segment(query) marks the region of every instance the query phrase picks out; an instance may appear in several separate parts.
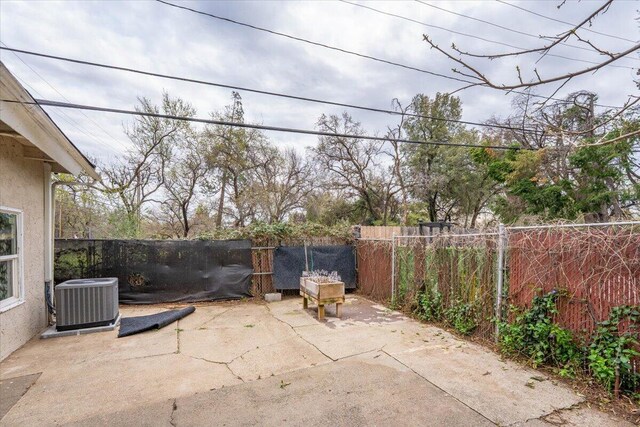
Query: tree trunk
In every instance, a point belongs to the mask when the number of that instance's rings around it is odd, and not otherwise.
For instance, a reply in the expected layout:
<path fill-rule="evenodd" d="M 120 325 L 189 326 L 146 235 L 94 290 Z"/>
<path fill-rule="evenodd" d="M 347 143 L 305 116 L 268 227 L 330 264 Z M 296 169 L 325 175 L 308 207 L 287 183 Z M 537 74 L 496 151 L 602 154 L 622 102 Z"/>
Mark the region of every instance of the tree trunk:
<path fill-rule="evenodd" d="M 227 180 L 226 170 L 223 174 L 222 178 L 220 194 L 220 198 L 217 211 L 216 222 L 216 228 L 221 228 L 222 224 L 222 220 L 224 205 L 225 192 Z"/>
<path fill-rule="evenodd" d="M 181 211 L 182 211 L 183 221 L 183 226 L 184 224 L 183 231 L 183 237 L 187 239 L 189 231 L 190 230 L 190 226 L 188 218 L 188 211 L 186 207 L 187 206 L 182 206 Z"/>

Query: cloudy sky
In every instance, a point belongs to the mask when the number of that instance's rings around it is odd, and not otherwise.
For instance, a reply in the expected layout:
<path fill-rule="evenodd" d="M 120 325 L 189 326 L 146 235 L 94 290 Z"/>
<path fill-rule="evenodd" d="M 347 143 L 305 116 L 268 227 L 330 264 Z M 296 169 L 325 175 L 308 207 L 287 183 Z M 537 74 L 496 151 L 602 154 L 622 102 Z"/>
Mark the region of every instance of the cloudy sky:
<path fill-rule="evenodd" d="M 393 97 L 407 104 L 416 93 L 432 95 L 461 88 L 460 82 L 353 56 L 185 11 L 154 1 L 117 2 L 97 1 L 68 2 L 0 1 L 0 42 L 9 47 L 221 83 L 373 107 L 390 109 Z M 453 77 L 452 63 L 421 40 L 426 33 L 443 48 L 454 43 L 463 50 L 481 53 L 498 53 L 514 50 L 499 43 L 525 48 L 540 47 L 539 35 L 556 35 L 571 26 L 534 15 L 497 1 L 432 1 L 416 2 L 265 2 L 184 2 L 180 5 L 299 37 Z M 230 90 L 168 80 L 3 52 L 0 58 L 36 98 L 133 110 L 139 96 L 159 102 L 163 89 L 192 103 L 201 118 L 229 103 Z M 105 163 L 127 147 L 127 139 L 121 128 L 131 117 L 105 113 L 46 108 L 62 129 L 87 154 Z M 547 56 L 541 59 L 534 55 L 495 61 L 477 60 L 473 62 L 497 82 L 516 83 L 515 65 L 520 65 L 525 79 L 531 79 L 534 67 L 544 77 L 584 68 L 604 59 L 595 52 L 574 47 L 581 44 L 573 39 L 570 46 L 559 46 L 553 53 L 567 57 Z M 320 115 L 342 112 L 340 108 L 241 92 L 248 121 L 268 125 L 312 129 Z M 593 74 L 578 77 L 562 89 L 558 97 L 581 88 L 598 92 L 602 105 L 621 106 L 637 90 L 632 82 L 640 60 L 637 52 Z M 583 31 L 581 35 L 609 50 L 622 52 L 635 44 L 618 38 L 640 40 L 638 2 L 618 0 L 588 28 L 608 35 Z M 479 121 L 508 116 L 512 97 L 488 88 L 473 88 L 458 93 L 463 102 L 464 120 Z M 600 1 L 569 1 L 558 10 L 559 1 L 507 1 L 512 4 L 569 23 L 578 23 L 601 5 Z M 392 116 L 352 110 L 352 114 L 370 134 L 382 133 L 398 119 Z M 315 143 L 315 137 L 269 132 L 270 139 L 279 145 L 303 147 Z M 552 93 L 555 86 L 538 89 L 540 94 Z M 379 12 L 390 13 L 417 21 L 413 22 Z"/>

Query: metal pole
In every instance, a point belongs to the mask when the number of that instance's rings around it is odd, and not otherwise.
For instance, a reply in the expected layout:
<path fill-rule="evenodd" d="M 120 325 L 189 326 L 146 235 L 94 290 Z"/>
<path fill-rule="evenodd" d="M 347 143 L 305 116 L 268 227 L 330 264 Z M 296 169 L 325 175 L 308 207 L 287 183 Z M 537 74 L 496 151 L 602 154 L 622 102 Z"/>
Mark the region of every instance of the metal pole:
<path fill-rule="evenodd" d="M 509 230 L 518 230 L 541 229 L 570 228 L 592 227 L 611 226 L 619 226 L 640 225 L 640 221 L 625 221 L 621 222 L 613 222 L 599 223 L 571 224 L 561 224 L 543 225 L 521 226 L 512 226 L 506 228 Z"/>
<path fill-rule="evenodd" d="M 496 328 L 495 333 L 497 342 L 499 335 L 499 324 L 501 320 L 502 308 L 503 287 L 504 273 L 505 242 L 506 232 L 505 225 L 501 223 L 499 224 L 498 243 L 497 273 L 496 296 L 496 304 L 495 308 Z"/>
<path fill-rule="evenodd" d="M 392 291 L 391 302 L 393 306 L 395 303 L 395 251 L 396 253 L 395 246 L 395 242 L 396 238 L 395 237 L 395 233 L 393 233 L 392 238 L 392 269 L 391 276 L 392 274 L 391 283 L 391 293 Z"/>
<path fill-rule="evenodd" d="M 459 234 L 449 234 L 445 236 L 453 238 L 458 237 L 465 237 L 482 236 L 486 236 L 497 235 L 500 233 L 492 232 L 489 232 L 485 233 L 481 233 Z M 421 236 L 415 235 L 411 236 L 407 235 L 398 235 L 394 237 L 399 238 L 407 239 L 414 238 L 418 239 L 422 238 L 426 238 L 428 239 L 432 237 L 433 236 Z"/>

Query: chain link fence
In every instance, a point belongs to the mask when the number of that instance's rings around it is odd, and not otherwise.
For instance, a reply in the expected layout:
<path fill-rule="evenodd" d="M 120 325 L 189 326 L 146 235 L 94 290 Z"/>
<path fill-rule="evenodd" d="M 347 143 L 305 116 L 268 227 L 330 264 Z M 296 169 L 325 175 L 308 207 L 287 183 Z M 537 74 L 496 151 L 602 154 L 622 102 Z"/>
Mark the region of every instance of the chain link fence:
<path fill-rule="evenodd" d="M 580 336 L 588 336 L 599 322 L 606 320 L 613 307 L 625 305 L 640 306 L 640 221 L 601 224 L 528 226 L 524 227 L 502 227 L 495 232 L 464 234 L 442 234 L 434 236 L 394 236 L 390 239 L 362 239 L 357 242 L 358 278 L 359 292 L 373 299 L 436 321 L 445 321 L 468 333 L 484 339 L 496 339 L 496 319 L 505 319 L 511 306 L 523 309 L 530 307 L 533 296 L 554 291 L 561 292 L 555 321 Z"/>

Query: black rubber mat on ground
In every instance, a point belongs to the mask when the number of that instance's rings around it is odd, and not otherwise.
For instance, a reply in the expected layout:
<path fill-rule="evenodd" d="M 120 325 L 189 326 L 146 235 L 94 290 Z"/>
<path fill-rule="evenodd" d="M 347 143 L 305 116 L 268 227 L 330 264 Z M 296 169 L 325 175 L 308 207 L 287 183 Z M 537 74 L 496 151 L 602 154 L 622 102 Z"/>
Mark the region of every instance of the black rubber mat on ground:
<path fill-rule="evenodd" d="M 195 311 L 195 306 L 190 306 L 185 308 L 177 310 L 171 310 L 151 315 L 123 318 L 121 319 L 118 337 L 123 337 L 143 332 L 154 329 L 159 329 L 187 316 Z"/>

